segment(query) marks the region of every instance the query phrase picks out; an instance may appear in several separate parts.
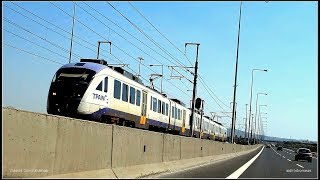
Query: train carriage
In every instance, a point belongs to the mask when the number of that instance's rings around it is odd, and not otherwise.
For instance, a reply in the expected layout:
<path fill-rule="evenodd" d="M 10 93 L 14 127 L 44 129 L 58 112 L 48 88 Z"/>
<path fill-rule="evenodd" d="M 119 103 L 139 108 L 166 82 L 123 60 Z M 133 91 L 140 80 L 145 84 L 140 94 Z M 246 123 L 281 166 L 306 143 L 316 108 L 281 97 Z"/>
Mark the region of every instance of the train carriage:
<path fill-rule="evenodd" d="M 101 60 L 81 59 L 80 63 L 72 63 L 64 65 L 57 71 L 52 80 L 48 94 L 47 109 L 47 113 L 92 120 L 104 123 L 110 123 L 164 132 L 186 136 L 190 136 L 190 120 L 191 110 L 185 106 L 182 102 L 177 99 L 170 99 L 157 91 L 144 85 L 140 79 L 130 73 L 119 67 L 108 66 L 107 61 Z M 200 122 L 201 118 L 199 111 L 195 112 L 194 137 L 200 137 L 200 123 L 202 126 L 202 138 L 223 140 L 225 138 L 221 132 L 221 127 L 215 129 L 216 125 L 211 122 L 210 118 L 206 117 L 202 117 L 202 122 Z"/>

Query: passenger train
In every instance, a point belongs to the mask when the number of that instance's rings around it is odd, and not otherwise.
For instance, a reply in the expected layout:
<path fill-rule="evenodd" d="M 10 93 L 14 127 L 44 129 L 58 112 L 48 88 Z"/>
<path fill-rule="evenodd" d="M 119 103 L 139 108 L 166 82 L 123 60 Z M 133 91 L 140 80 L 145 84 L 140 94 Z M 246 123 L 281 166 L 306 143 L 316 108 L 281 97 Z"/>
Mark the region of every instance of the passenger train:
<path fill-rule="evenodd" d="M 47 113 L 52 114 L 86 119 L 104 123 L 112 123 L 127 126 L 156 131 L 167 132 L 173 134 L 178 134 L 184 136 L 191 136 L 190 127 L 190 121 L 191 109 L 186 107 L 182 102 L 176 99 L 170 99 L 154 89 L 144 85 L 140 79 L 122 68 L 108 65 L 105 60 L 87 59 L 81 59 L 80 62 L 67 64 L 58 69 L 53 78 L 49 90 L 47 104 Z M 217 122 L 207 116 L 202 117 L 203 122 L 200 123 L 201 117 L 201 113 L 196 110 L 194 128 L 192 136 L 208 139 L 222 141 L 226 141 L 226 128 Z M 200 125 L 202 126 L 200 133 Z"/>

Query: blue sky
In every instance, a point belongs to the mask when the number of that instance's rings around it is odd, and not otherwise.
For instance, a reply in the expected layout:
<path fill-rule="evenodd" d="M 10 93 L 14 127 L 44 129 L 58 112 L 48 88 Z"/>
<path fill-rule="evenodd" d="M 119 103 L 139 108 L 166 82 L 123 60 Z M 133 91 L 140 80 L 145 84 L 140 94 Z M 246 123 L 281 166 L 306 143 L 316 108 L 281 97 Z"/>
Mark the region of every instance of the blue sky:
<path fill-rule="evenodd" d="M 243 124 L 243 119 L 246 115 L 246 108 L 245 104 L 249 104 L 251 76 L 252 68 L 268 69 L 268 72 L 255 71 L 254 76 L 252 110 L 254 114 L 257 92 L 269 93 L 266 97 L 259 94 L 258 104 L 266 104 L 261 111 L 266 112 L 267 122 L 266 134 L 272 136 L 302 139 L 317 140 L 317 112 L 318 87 L 317 70 L 318 19 L 317 2 L 243 2 L 242 11 L 237 88 L 237 124 Z M 68 63 L 72 22 L 72 18 L 64 13 L 49 2 L 2 2 L 3 18 L 2 36 L 3 90 L 3 106 L 11 106 L 21 109 L 45 113 L 48 89 L 53 76 L 57 69 L 63 64 Z M 239 10 L 240 2 L 131 2 L 146 18 L 178 48 L 183 52 L 185 42 L 192 42 L 200 43 L 199 52 L 199 74 L 214 94 L 210 94 L 198 80 L 198 96 L 205 98 L 205 112 L 216 112 L 220 115 L 225 115 L 221 112 L 231 112 L 230 104 L 233 98 L 233 90 L 235 67 Z M 110 40 L 113 44 L 110 56 L 108 46 L 102 44 L 101 57 L 112 63 L 120 63 L 112 55 L 120 59 L 122 63 L 129 64 L 129 71 L 138 73 L 138 56 L 145 58 L 143 64 L 147 66 L 151 64 L 177 65 L 174 59 L 179 60 L 184 66 L 193 66 L 196 50 L 194 45 L 187 48 L 187 56 L 189 60 L 165 39 L 126 2 L 112 2 L 110 3 L 174 57 L 171 58 L 142 34 L 105 2 L 87 2 L 95 11 L 82 2 L 77 2 L 75 18 L 93 30 L 89 30 L 79 22 L 75 21 L 74 35 L 82 39 L 74 38 L 72 61 L 77 63 L 80 58 L 96 58 L 97 41 Z M 164 68 L 164 75 L 163 88 L 169 97 L 175 97 L 188 104 L 192 96 L 192 84 L 185 80 L 169 79 L 171 72 L 168 68 Z M 161 68 L 140 66 L 145 85 L 151 73 L 161 73 Z M 73 13 L 73 2 L 53 2 L 71 16 Z M 21 49 L 61 63 L 61 65 L 44 59 L 21 51 Z M 232 118 L 222 117 L 220 121 L 229 126 Z M 188 78 L 193 79 L 191 75 L 180 69 L 178 70 Z M 44 19 L 40 19 L 20 8 L 21 7 Z M 160 80 L 155 82 L 156 87 L 160 87 Z M 117 48 L 122 48 L 130 57 Z M 145 43 L 148 47 L 140 43 L 137 39 Z M 91 16 L 86 12 L 93 14 L 97 19 Z M 24 30 L 12 24 L 19 26 L 29 31 Z M 36 33 L 36 37 L 28 32 Z M 42 26 L 33 21 L 40 22 Z M 20 48 L 18 50 L 9 46 Z M 30 18 L 23 17 L 20 13 Z M 121 38 L 118 34 L 127 39 Z"/>

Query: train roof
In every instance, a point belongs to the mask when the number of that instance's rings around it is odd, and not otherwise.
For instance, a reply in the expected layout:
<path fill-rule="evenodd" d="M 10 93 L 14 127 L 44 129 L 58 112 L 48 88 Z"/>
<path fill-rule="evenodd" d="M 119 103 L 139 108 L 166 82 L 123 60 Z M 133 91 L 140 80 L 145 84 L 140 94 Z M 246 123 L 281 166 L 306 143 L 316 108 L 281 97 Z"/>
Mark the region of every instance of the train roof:
<path fill-rule="evenodd" d="M 185 104 L 181 101 L 177 99 L 170 99 L 173 101 L 183 106 L 184 108 L 185 106 Z"/>
<path fill-rule="evenodd" d="M 84 68 L 92 70 L 97 73 L 106 68 L 106 66 L 103 66 L 105 65 L 89 62 L 80 62 L 76 63 L 70 63 L 62 66 L 61 68 Z"/>
<path fill-rule="evenodd" d="M 139 83 L 144 86 L 165 97 L 167 97 L 167 95 L 161 93 L 155 89 L 152 88 L 143 84 L 142 80 L 138 77 L 120 67 L 114 66 L 108 66 L 108 64 L 106 60 L 100 59 L 80 59 L 80 62 L 74 63 L 70 63 L 63 66 L 60 68 L 84 68 L 92 70 L 97 73 L 98 73 L 102 70 L 108 67 L 115 71 L 132 80 Z M 185 104 L 179 100 L 177 99 L 171 99 L 171 100 L 176 102 L 181 105 L 185 107 Z"/>

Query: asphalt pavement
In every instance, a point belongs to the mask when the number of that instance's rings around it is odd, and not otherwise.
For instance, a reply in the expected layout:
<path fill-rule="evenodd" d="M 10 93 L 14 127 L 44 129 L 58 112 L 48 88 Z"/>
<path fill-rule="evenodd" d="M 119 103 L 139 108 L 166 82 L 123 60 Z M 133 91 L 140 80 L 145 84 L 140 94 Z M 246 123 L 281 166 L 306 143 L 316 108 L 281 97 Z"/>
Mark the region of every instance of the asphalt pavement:
<path fill-rule="evenodd" d="M 263 148 L 261 153 L 253 162 L 246 170 L 237 178 L 317 178 L 317 169 L 318 165 L 317 158 L 313 158 L 312 162 L 302 161 L 301 160 L 297 161 L 294 160 L 294 155 L 295 153 L 284 148 L 283 151 L 277 151 L 275 147 L 269 148 Z M 225 178 L 229 176 L 249 161 L 260 152 L 262 148 L 258 148 L 258 149 L 250 153 L 237 157 L 227 160 L 218 162 L 195 168 L 182 171 L 176 172 L 169 174 L 160 175 L 156 178 Z"/>
<path fill-rule="evenodd" d="M 311 163 L 306 161 L 295 161 L 294 158 L 295 153 L 284 148 L 283 151 L 277 151 L 275 147 L 269 148 L 264 148 L 263 152 L 260 155 L 251 165 L 239 178 L 317 178 L 317 159 L 313 157 L 313 161 Z"/>

